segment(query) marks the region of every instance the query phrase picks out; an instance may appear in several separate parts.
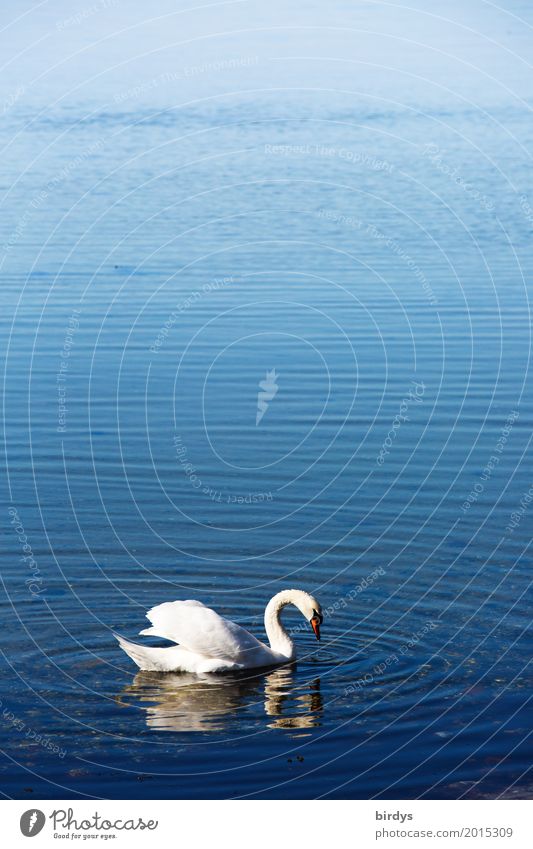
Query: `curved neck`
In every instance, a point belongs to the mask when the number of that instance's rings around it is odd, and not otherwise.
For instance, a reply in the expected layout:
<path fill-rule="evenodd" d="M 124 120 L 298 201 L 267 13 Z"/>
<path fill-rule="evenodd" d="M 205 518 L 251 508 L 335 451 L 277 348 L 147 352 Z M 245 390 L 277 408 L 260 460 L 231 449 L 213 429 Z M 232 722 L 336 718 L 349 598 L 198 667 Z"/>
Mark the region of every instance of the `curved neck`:
<path fill-rule="evenodd" d="M 288 659 L 292 659 L 295 655 L 294 643 L 283 626 L 280 619 L 281 610 L 288 604 L 295 604 L 294 590 L 283 590 L 275 595 L 268 604 L 265 610 L 264 622 L 266 631 L 272 651 Z"/>

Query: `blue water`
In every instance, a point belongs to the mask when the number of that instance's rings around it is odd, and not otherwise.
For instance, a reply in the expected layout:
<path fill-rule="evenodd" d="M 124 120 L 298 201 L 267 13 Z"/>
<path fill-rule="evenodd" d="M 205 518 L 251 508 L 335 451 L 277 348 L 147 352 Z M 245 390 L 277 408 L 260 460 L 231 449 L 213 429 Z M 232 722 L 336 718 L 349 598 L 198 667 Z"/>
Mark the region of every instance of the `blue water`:
<path fill-rule="evenodd" d="M 0 792 L 14 798 L 384 798 L 531 797 L 531 425 L 533 417 L 530 314 L 533 214 L 531 175 L 533 10 L 522 1 L 427 4 L 234 2 L 195 9 L 187 2 L 23 3 L 6 0 L 3 5 L 0 145 L 0 316 L 4 362 L 0 729 Z M 277 590 L 294 585 L 316 594 L 326 613 L 320 645 L 296 611 L 284 613 L 298 645 L 296 667 L 203 681 L 186 676 L 139 673 L 117 646 L 112 630 L 135 639 L 150 605 L 178 598 L 198 598 L 263 637 L 263 607 Z"/>

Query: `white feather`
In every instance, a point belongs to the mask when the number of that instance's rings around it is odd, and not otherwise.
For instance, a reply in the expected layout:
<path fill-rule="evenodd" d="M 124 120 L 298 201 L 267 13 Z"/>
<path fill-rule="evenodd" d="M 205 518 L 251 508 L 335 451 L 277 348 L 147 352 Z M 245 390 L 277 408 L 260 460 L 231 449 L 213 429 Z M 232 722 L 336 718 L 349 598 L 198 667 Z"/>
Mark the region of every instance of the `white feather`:
<path fill-rule="evenodd" d="M 180 645 L 193 653 L 212 658 L 217 658 L 233 662 L 241 662 L 244 653 L 268 648 L 245 629 L 221 616 L 213 610 L 197 601 L 186 600 L 163 603 L 153 608 L 146 614 L 153 627 L 140 633 L 165 638 Z"/>

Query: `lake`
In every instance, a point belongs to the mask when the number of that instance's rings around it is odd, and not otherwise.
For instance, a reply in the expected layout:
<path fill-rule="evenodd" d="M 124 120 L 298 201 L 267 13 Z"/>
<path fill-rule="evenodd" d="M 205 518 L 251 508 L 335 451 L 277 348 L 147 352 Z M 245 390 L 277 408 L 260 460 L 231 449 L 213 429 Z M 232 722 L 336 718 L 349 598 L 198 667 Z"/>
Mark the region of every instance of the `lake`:
<path fill-rule="evenodd" d="M 508 0 L 505 10 L 476 2 L 423 4 L 320 2 L 231 2 L 195 9 L 184 3 L 44 3 L 33 9 L 10 0 L 3 4 L 0 190 L 0 323 L 4 364 L 0 789 L 9 798 L 531 798 L 531 438 L 533 414 L 531 331 L 533 193 L 531 189 L 533 9 L 520 0 Z M 295 609 L 283 612 L 299 651 L 296 666 L 212 678 L 140 672 L 118 647 L 113 631 L 135 641 L 151 605 L 176 599 L 199 599 L 264 639 L 263 612 L 270 597 L 284 587 L 302 588 L 318 597 L 325 613 L 320 644 Z"/>

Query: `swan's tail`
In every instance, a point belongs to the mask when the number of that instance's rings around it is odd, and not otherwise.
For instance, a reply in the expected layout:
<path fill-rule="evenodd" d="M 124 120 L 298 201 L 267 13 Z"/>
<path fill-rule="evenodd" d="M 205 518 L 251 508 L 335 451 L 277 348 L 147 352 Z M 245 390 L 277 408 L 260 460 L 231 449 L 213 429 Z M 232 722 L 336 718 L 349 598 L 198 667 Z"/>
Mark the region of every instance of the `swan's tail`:
<path fill-rule="evenodd" d="M 162 648 L 142 646 L 128 641 L 117 634 L 114 634 L 120 646 L 124 651 L 135 663 L 142 671 L 160 671 L 164 672 L 175 671 L 189 671 L 187 660 L 190 660 L 190 653 L 178 646 L 173 646 L 166 648 Z"/>
<path fill-rule="evenodd" d="M 243 669 L 242 665 L 219 658 L 208 658 L 194 653 L 179 645 L 162 648 L 143 646 L 126 640 L 118 634 L 114 633 L 119 645 L 142 671 L 173 672 L 210 673 Z M 146 629 L 147 633 L 152 629 Z"/>

